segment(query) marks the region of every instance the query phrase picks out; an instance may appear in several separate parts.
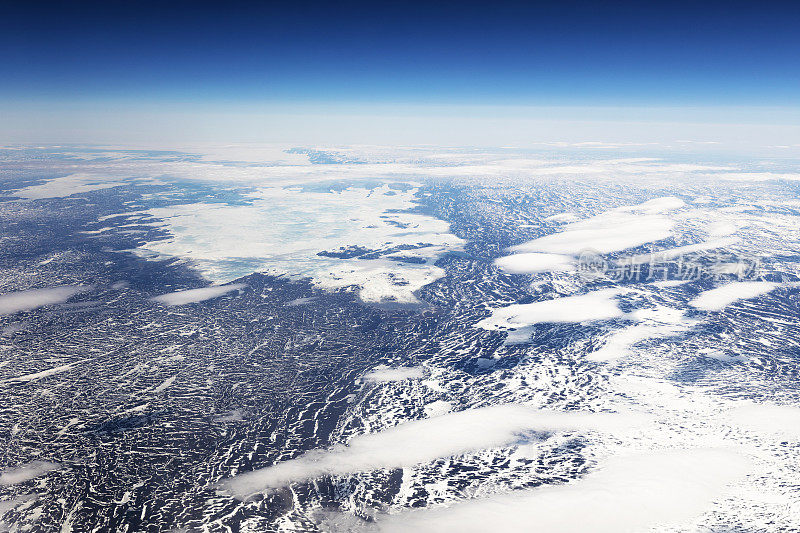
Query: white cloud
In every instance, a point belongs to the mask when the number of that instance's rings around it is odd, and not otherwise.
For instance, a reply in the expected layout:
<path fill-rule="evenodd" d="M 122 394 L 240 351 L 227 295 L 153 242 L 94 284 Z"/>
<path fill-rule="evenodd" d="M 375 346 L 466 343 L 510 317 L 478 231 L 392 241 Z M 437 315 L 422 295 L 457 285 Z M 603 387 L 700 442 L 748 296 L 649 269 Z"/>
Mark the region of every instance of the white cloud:
<path fill-rule="evenodd" d="M 438 400 L 425 405 L 423 410 L 426 416 L 429 417 L 441 416 L 451 411 L 453 406 L 450 402 L 442 400 Z"/>
<path fill-rule="evenodd" d="M 766 282 L 733 282 L 714 289 L 702 292 L 697 297 L 690 301 L 690 305 L 701 310 L 712 311 L 719 311 L 734 302 L 743 299 L 751 299 L 765 294 L 775 289 L 778 285 L 774 283 Z"/>
<path fill-rule="evenodd" d="M 577 255 L 585 250 L 592 250 L 601 253 L 610 253 L 640 246 L 644 244 L 668 238 L 674 225 L 674 221 L 659 215 L 641 215 L 620 211 L 612 211 L 564 226 L 564 231 L 539 238 L 510 248 L 513 252 L 543 252 L 557 254 Z"/>
<path fill-rule="evenodd" d="M 17 524 L 6 522 L 2 520 L 3 517 L 7 512 L 19 507 L 38 498 L 38 494 L 24 494 L 8 500 L 4 500 L 0 501 L 0 531 L 5 532 L 16 531 Z"/>
<path fill-rule="evenodd" d="M 671 287 L 675 287 L 687 284 L 692 280 L 686 279 L 678 279 L 674 280 L 667 280 L 655 281 L 651 284 L 658 287 L 663 287 L 667 288 Z"/>
<path fill-rule="evenodd" d="M 219 297 L 233 291 L 245 288 L 247 284 L 233 284 L 178 291 L 161 295 L 151 298 L 153 301 L 170 306 L 181 305 L 200 302 Z"/>
<path fill-rule="evenodd" d="M 33 479 L 51 471 L 59 469 L 60 465 L 56 463 L 46 461 L 36 460 L 14 468 L 7 469 L 0 474 L 0 485 L 11 485 L 21 483 Z"/>
<path fill-rule="evenodd" d="M 232 422 L 243 421 L 245 420 L 244 413 L 237 409 L 236 409 L 224 414 L 214 417 L 214 422 Z"/>
<path fill-rule="evenodd" d="M 573 213 L 567 212 L 553 215 L 544 219 L 544 221 L 548 222 L 563 223 L 569 223 L 578 221 L 579 217 Z"/>
<path fill-rule="evenodd" d="M 618 209 L 625 211 L 640 212 L 650 214 L 656 214 L 674 210 L 681 208 L 685 206 L 685 202 L 679 198 L 675 197 L 662 197 L 649 200 L 637 205 L 631 206 L 626 206 Z"/>
<path fill-rule="evenodd" d="M 738 228 L 737 224 L 731 221 L 718 221 L 710 223 L 706 226 L 706 231 L 709 236 L 726 236 L 731 235 L 736 232 Z"/>
<path fill-rule="evenodd" d="M 513 445 L 526 433 L 534 431 L 602 431 L 619 432 L 638 427 L 650 420 L 645 416 L 632 413 L 625 414 L 545 411 L 518 404 L 509 404 L 463 411 L 405 423 L 381 432 L 353 437 L 347 445 L 338 445 L 326 450 L 311 451 L 295 459 L 279 463 L 274 466 L 235 476 L 219 484 L 222 490 L 237 497 L 244 498 L 253 493 L 327 475 L 341 475 L 385 468 L 400 468 L 481 449 Z"/>
<path fill-rule="evenodd" d="M 414 367 L 384 368 L 378 368 L 364 375 L 362 379 L 368 382 L 376 383 L 394 381 L 400 381 L 408 379 L 414 379 L 423 378 L 425 374 L 422 367 L 418 366 Z"/>
<path fill-rule="evenodd" d="M 728 412 L 729 419 L 733 424 L 752 431 L 769 434 L 782 438 L 800 440 L 800 408 L 794 406 L 767 404 L 757 404 L 753 403 L 734 408 Z"/>
<path fill-rule="evenodd" d="M 600 253 L 608 253 L 620 251 L 670 237 L 674 222 L 660 214 L 685 206 L 684 202 L 678 198 L 673 197 L 654 198 L 641 204 L 616 208 L 587 219 L 572 222 L 564 226 L 561 232 L 544 236 L 525 243 L 510 247 L 512 252 L 541 252 L 557 254 L 577 255 L 586 250 L 590 250 Z"/>
<path fill-rule="evenodd" d="M 407 531 L 441 533 L 484 533 L 488 531 L 539 531 L 549 533 L 629 533 L 645 531 L 657 526 L 677 526 L 706 512 L 716 499 L 723 496 L 728 486 L 745 476 L 752 464 L 749 459 L 735 452 L 721 449 L 696 449 L 657 452 L 613 458 L 584 478 L 565 484 L 464 502 L 445 509 L 408 511 L 378 520 L 379 531 L 388 532 Z"/>
<path fill-rule="evenodd" d="M 621 317 L 625 314 L 617 305 L 615 297 L 625 291 L 619 289 L 603 289 L 581 295 L 557 298 L 528 304 L 514 304 L 506 307 L 492 310 L 492 315 L 478 322 L 475 326 L 483 329 L 516 328 L 541 323 L 579 322 L 601 320 Z"/>
<path fill-rule="evenodd" d="M 602 347 L 586 356 L 588 360 L 601 362 L 614 360 L 629 355 L 634 344 L 645 340 L 673 336 L 687 330 L 696 322 L 684 318 L 683 312 L 675 309 L 667 308 L 662 306 L 654 309 L 643 309 L 631 313 L 630 317 L 642 321 L 640 323 L 617 330 L 608 337 Z"/>
<path fill-rule="evenodd" d="M 663 250 L 620 258 L 618 263 L 623 264 L 646 264 L 651 263 L 656 264 L 665 262 L 682 256 L 688 254 L 708 250 L 727 247 L 737 243 L 738 239 L 734 237 L 727 237 L 702 242 L 695 244 L 671 248 Z"/>
<path fill-rule="evenodd" d="M 495 260 L 495 265 L 505 272 L 519 274 L 529 274 L 548 271 L 562 271 L 574 269 L 573 258 L 564 255 L 541 253 L 521 253 L 499 258 Z"/>
<path fill-rule="evenodd" d="M 795 173 L 754 172 L 723 172 L 709 175 L 719 179 L 738 181 L 759 181 L 780 180 L 795 181 L 800 180 L 800 174 Z"/>
<path fill-rule="evenodd" d="M 89 290 L 89 287 L 81 286 L 64 286 L 40 289 L 34 289 L 3 294 L 0 297 L 0 315 L 4 315 L 11 314 L 22 311 L 29 311 L 44 306 L 66 302 L 68 299 L 77 294 Z"/>

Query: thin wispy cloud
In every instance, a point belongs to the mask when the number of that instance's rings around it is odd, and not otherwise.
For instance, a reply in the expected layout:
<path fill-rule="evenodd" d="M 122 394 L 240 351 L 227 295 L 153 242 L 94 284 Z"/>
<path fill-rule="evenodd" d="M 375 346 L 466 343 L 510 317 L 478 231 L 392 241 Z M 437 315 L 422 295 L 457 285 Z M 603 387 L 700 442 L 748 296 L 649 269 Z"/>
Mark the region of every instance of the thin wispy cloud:
<path fill-rule="evenodd" d="M 73 296 L 82 292 L 88 291 L 91 287 L 81 286 L 64 286 L 40 289 L 34 289 L 3 294 L 0 297 L 0 315 L 6 315 L 24 311 L 29 311 L 43 306 L 57 304 L 65 302 Z"/>
<path fill-rule="evenodd" d="M 34 479 L 50 471 L 58 470 L 61 466 L 57 463 L 46 461 L 36 460 L 17 467 L 9 468 L 0 473 L 0 485 L 13 485 Z"/>
<path fill-rule="evenodd" d="M 192 289 L 174 292 L 161 295 L 151 298 L 151 300 L 168 306 L 175 306 L 201 302 L 222 296 L 234 291 L 244 289 L 247 285 L 239 283 L 196 289 Z"/>

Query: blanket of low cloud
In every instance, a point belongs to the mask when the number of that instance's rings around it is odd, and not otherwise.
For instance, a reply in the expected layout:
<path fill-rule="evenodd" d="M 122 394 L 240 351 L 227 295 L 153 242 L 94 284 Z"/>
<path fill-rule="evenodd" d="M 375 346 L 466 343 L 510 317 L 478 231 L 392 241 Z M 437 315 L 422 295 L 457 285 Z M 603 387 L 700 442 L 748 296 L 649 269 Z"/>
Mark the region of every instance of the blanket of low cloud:
<path fill-rule="evenodd" d="M 220 489 L 241 499 L 257 492 L 327 475 L 341 475 L 385 468 L 399 468 L 487 448 L 510 446 L 523 439 L 530 432 L 589 431 L 623 432 L 641 427 L 649 421 L 649 417 L 634 413 L 616 414 L 612 413 L 566 412 L 548 411 L 517 404 L 509 404 L 463 411 L 404 423 L 382 432 L 353 437 L 347 445 L 336 445 L 332 449 L 311 451 L 300 457 L 270 467 L 236 476 L 221 483 Z"/>
<path fill-rule="evenodd" d="M 770 282 L 732 282 L 711 290 L 705 291 L 690 301 L 690 305 L 698 309 L 709 311 L 718 311 L 739 300 L 756 298 L 765 294 L 775 289 L 778 285 Z"/>
<path fill-rule="evenodd" d="M 448 223 L 432 217 L 407 211 L 417 205 L 414 200 L 415 190 L 400 190 L 386 185 L 374 188 L 353 186 L 340 191 L 328 191 L 276 188 L 264 188 L 253 194 L 252 202 L 244 205 L 212 204 L 193 204 L 151 209 L 148 213 L 161 220 L 173 238 L 149 243 L 141 249 L 140 253 L 183 258 L 210 280 L 224 282 L 257 272 L 311 277 L 316 285 L 330 289 L 357 286 L 362 300 L 372 302 L 419 303 L 413 292 L 444 275 L 444 271 L 433 264 L 443 253 L 460 249 L 463 241 L 450 233 Z M 338 252 L 343 248 L 385 252 L 383 257 L 368 260 L 351 257 L 319 256 L 320 252 Z"/>
<path fill-rule="evenodd" d="M 364 375 L 363 379 L 368 382 L 378 383 L 382 382 L 399 381 L 407 379 L 415 379 L 424 377 L 425 374 L 423 368 L 419 366 L 413 367 L 387 368 L 378 368 Z"/>
<path fill-rule="evenodd" d="M 617 304 L 616 297 L 625 291 L 618 289 L 602 289 L 581 295 L 557 298 L 526 304 L 513 304 L 504 308 L 494 309 L 491 315 L 477 323 L 476 327 L 491 330 L 501 328 L 517 328 L 540 323 L 572 323 L 601 320 L 622 317 L 624 314 Z"/>
<path fill-rule="evenodd" d="M 246 284 L 237 283 L 239 284 L 232 284 L 195 289 L 183 290 L 157 296 L 152 298 L 153 301 L 170 306 L 182 305 L 201 302 L 227 294 L 233 291 L 245 288 Z"/>
<path fill-rule="evenodd" d="M 751 466 L 750 459 L 733 451 L 721 449 L 696 449 L 655 452 L 614 458 L 582 479 L 566 484 L 464 502 L 445 509 L 409 511 L 378 520 L 379 531 L 390 532 L 409 531 L 439 533 L 483 533 L 487 531 L 539 531 L 549 533 L 628 533 L 644 531 L 656 526 L 677 526 L 706 512 L 716 499 L 723 496 L 727 487 L 746 475 Z"/>
<path fill-rule="evenodd" d="M 59 469 L 60 465 L 52 462 L 37 460 L 25 464 L 20 466 L 4 470 L 0 475 L 0 485 L 11 485 L 21 483 L 33 479 L 51 471 Z"/>
<path fill-rule="evenodd" d="M 29 311 L 43 306 L 57 304 L 65 302 L 74 295 L 89 290 L 89 288 L 84 286 L 63 286 L 57 287 L 38 289 L 33 289 L 9 293 L 0 295 L 0 315 L 5 315 L 23 311 Z"/>

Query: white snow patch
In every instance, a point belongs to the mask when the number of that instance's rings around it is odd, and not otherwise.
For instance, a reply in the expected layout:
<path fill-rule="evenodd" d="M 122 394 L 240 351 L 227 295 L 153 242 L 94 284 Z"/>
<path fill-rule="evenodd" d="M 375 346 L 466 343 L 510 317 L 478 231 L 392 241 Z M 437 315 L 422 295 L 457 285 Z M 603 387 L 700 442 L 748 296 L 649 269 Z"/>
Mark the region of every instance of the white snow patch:
<path fill-rule="evenodd" d="M 11 193 L 14 196 L 29 200 L 33 200 L 62 197 L 104 189 L 119 186 L 125 183 L 123 180 L 101 176 L 94 176 L 86 174 L 73 174 L 66 176 L 52 179 L 42 184 L 22 188 Z"/>

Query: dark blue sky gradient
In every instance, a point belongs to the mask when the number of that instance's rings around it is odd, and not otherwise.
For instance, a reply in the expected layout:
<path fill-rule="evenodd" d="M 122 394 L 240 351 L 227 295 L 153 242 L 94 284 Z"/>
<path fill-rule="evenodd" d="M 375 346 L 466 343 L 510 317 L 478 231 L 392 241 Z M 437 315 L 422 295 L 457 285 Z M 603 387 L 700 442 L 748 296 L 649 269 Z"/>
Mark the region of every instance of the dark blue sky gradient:
<path fill-rule="evenodd" d="M 467 2 L 284 2 L 280 3 L 132 2 L 17 2 L 0 6 L 0 98 L 29 101 L 230 102 L 262 101 L 459 103 L 555 105 L 749 105 L 796 106 L 800 101 L 800 3 L 748 2 L 555 2 L 551 3 Z"/>

